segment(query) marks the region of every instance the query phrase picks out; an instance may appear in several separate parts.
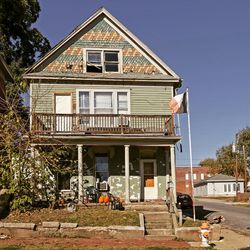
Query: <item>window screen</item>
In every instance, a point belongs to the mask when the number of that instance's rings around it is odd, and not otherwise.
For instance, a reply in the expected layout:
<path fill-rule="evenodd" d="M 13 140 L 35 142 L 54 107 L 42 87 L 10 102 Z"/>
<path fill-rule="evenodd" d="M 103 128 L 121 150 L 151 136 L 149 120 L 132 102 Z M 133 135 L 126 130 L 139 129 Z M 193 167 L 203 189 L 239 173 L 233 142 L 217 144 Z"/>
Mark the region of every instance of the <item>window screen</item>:
<path fill-rule="evenodd" d="M 95 113 L 100 114 L 109 114 L 113 113 L 112 96 L 112 92 L 95 92 L 94 95 L 94 105 Z"/>

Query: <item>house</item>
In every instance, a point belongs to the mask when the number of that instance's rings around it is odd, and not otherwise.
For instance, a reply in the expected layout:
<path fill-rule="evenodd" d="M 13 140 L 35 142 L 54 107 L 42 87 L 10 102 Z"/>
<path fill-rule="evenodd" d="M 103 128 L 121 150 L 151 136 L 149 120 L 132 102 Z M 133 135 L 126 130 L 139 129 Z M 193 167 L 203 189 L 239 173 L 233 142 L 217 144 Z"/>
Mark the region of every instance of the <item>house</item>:
<path fill-rule="evenodd" d="M 38 150 L 38 146 L 60 144 L 72 146 L 77 157 L 77 175 L 70 174 L 58 177 L 58 189 L 68 189 L 77 181 L 79 198 L 84 196 L 84 184 L 96 186 L 103 192 L 109 190 L 113 195 L 121 197 L 127 202 L 137 200 L 165 199 L 168 183 L 171 179 L 175 184 L 175 145 L 181 138 L 175 134 L 173 117 L 168 105 L 175 92 L 181 85 L 181 78 L 135 36 L 105 9 L 101 8 L 88 19 L 74 30 L 45 56 L 38 61 L 25 73 L 24 77 L 29 84 L 31 97 L 31 129 L 34 149 Z"/>
<path fill-rule="evenodd" d="M 191 168 L 189 167 L 185 167 L 177 166 L 176 169 L 176 180 L 177 192 L 191 195 L 192 193 L 191 176 Z M 208 172 L 208 168 L 207 167 L 195 166 L 192 168 L 193 170 L 193 183 L 195 184 L 211 176 L 210 175 Z"/>
<path fill-rule="evenodd" d="M 5 90 L 6 82 L 13 82 L 13 77 L 11 72 L 9 68 L 4 60 L 0 54 L 0 113 L 2 113 L 5 108 L 5 99 L 6 95 L 5 94 Z"/>
<path fill-rule="evenodd" d="M 221 174 L 216 174 L 218 175 L 213 176 L 194 185 L 194 195 L 197 196 L 235 196 L 236 194 L 236 178 L 234 177 Z M 238 192 L 240 193 L 244 193 L 244 180 L 242 179 L 238 179 Z"/>

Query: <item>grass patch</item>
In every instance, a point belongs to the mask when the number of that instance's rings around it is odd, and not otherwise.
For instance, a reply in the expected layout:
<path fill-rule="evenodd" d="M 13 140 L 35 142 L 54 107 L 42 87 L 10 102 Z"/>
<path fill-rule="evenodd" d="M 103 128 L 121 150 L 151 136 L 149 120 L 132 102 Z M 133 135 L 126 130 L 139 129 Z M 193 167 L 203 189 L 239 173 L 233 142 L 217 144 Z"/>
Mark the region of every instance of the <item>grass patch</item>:
<path fill-rule="evenodd" d="M 105 206 L 97 207 L 92 207 L 86 208 L 82 207 L 78 208 L 76 212 L 69 212 L 65 209 L 48 209 L 50 208 L 38 209 L 24 213 L 14 212 L 10 213 L 8 217 L 0 221 L 3 222 L 15 222 L 34 223 L 38 225 L 45 221 L 52 221 L 65 222 L 78 223 L 79 226 L 109 226 L 113 225 L 128 226 L 139 226 L 139 216 L 137 212 L 131 211 L 126 211 L 112 210 Z"/>
<path fill-rule="evenodd" d="M 197 220 L 193 221 L 192 219 L 186 219 L 183 223 L 183 227 L 200 227 L 203 222 L 205 222 L 205 220 Z"/>

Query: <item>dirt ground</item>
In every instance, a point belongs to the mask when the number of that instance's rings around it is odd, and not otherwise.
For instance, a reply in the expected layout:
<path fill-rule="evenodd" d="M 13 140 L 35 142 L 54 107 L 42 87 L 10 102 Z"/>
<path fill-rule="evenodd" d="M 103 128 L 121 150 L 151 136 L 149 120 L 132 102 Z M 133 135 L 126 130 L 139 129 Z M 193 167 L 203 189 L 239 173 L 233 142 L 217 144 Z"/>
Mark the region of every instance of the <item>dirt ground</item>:
<path fill-rule="evenodd" d="M 25 239 L 18 238 L 14 239 L 10 239 L 0 240 L 0 249 L 30 249 L 34 250 L 41 249 L 177 249 L 189 249 L 190 245 L 189 243 L 180 241 L 171 241 L 155 240 L 133 239 L 122 240 L 114 239 L 102 239 L 98 238 L 92 239 L 85 239 L 53 238 L 49 238 Z"/>
<path fill-rule="evenodd" d="M 197 249 L 203 249 L 200 242 L 171 241 L 155 240 L 133 239 L 127 239 L 123 240 L 115 239 L 107 239 L 97 238 L 93 239 L 73 238 L 32 238 L 34 239 L 26 238 L 14 238 L 10 239 L 0 239 L 0 249 L 11 250 L 9 249 L 20 250 L 56 249 L 68 249 L 72 250 L 77 249 Z M 217 241 L 213 241 L 209 243 L 213 249 L 224 250 L 250 250 L 250 236 L 242 234 L 226 228 L 222 228 L 221 235 L 223 240 Z"/>

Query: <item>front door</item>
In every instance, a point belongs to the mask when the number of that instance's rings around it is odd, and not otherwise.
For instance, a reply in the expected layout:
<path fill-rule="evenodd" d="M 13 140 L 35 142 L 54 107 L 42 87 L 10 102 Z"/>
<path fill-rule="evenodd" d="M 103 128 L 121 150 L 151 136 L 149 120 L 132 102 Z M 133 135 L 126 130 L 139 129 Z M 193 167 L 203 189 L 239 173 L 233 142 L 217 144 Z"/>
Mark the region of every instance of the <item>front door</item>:
<path fill-rule="evenodd" d="M 142 189 L 141 187 L 142 193 L 142 197 L 145 200 L 157 199 L 158 197 L 157 181 L 156 166 L 156 160 L 141 160 L 141 181 Z"/>
<path fill-rule="evenodd" d="M 57 131 L 71 132 L 72 126 L 72 116 L 66 114 L 71 114 L 72 112 L 72 96 L 69 94 L 64 94 L 66 95 L 60 94 L 56 94 L 55 97 L 55 113 L 60 115 L 57 115 L 56 118 L 56 131 L 59 132 Z"/>

